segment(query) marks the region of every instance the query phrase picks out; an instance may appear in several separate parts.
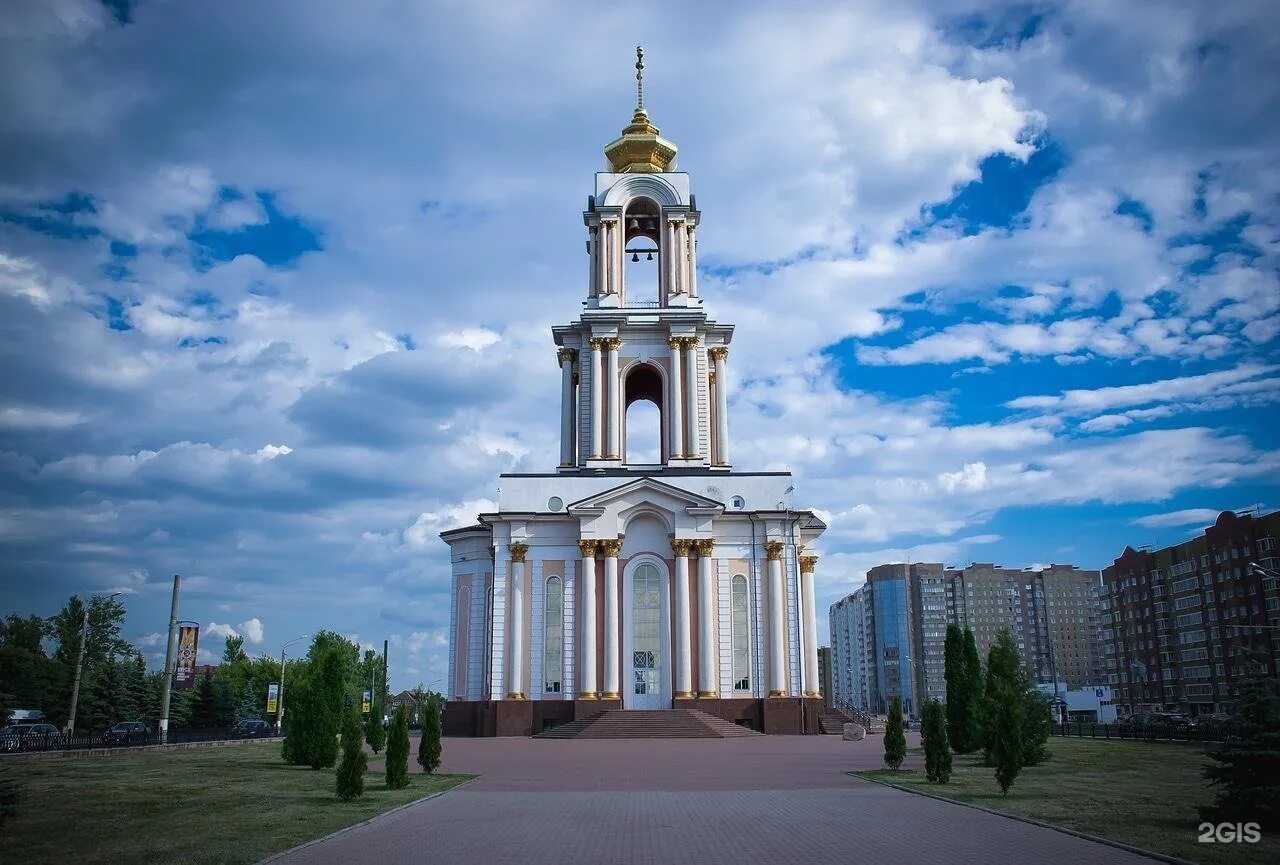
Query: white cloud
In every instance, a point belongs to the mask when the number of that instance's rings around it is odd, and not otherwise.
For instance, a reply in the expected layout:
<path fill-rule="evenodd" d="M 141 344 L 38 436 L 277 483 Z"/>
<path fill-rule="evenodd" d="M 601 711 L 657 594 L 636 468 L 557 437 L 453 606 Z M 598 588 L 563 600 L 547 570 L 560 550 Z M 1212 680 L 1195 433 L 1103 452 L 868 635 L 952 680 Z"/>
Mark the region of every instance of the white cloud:
<path fill-rule="evenodd" d="M 264 630 L 262 622 L 257 617 L 253 617 L 240 624 L 239 630 L 245 637 L 249 643 L 256 645 L 261 644 L 264 639 Z"/>
<path fill-rule="evenodd" d="M 204 632 L 206 636 L 223 638 L 232 637 L 240 637 L 241 635 L 234 627 L 229 624 L 221 624 L 210 621 L 204 628 Z"/>
<path fill-rule="evenodd" d="M 1217 518 L 1221 512 L 1214 509 L 1200 508 L 1196 509 L 1188 509 L 1171 512 L 1151 514 L 1133 520 L 1131 524 L 1151 528 L 1179 527 L 1189 525 L 1206 526 L 1212 524 Z"/>

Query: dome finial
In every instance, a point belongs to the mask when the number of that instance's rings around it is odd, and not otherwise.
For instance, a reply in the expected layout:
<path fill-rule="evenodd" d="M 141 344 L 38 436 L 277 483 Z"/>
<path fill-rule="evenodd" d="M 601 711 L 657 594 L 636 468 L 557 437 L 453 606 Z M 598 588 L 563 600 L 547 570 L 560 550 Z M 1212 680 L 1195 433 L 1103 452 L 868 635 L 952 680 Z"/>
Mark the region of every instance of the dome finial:
<path fill-rule="evenodd" d="M 644 64 L 643 60 L 644 54 L 643 49 L 641 45 L 637 45 L 636 48 L 637 61 L 635 65 L 636 70 L 637 88 L 637 110 L 643 110 L 643 76 Z"/>

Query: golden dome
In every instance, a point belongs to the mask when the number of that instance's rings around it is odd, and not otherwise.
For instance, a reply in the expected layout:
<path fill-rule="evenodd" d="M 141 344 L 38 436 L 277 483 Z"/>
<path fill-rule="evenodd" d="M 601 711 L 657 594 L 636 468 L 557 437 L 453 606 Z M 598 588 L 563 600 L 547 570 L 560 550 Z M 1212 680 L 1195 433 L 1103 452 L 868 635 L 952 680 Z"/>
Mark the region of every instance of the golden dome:
<path fill-rule="evenodd" d="M 652 124 L 643 105 L 643 49 L 637 45 L 637 105 L 630 124 L 624 128 L 621 137 L 607 145 L 604 151 L 611 170 L 617 173 L 660 173 L 674 170 L 677 151 L 675 144 L 660 136 L 660 130 Z"/>

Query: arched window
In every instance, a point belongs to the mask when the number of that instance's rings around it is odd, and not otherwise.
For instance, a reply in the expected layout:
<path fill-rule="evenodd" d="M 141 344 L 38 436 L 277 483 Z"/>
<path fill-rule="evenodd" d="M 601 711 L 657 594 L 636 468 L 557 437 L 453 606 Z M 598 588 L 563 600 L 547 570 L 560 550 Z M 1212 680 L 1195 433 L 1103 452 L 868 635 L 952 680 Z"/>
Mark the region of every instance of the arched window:
<path fill-rule="evenodd" d="M 738 691 L 749 691 L 751 687 L 750 680 L 749 621 L 748 586 L 746 577 L 741 574 L 733 576 L 731 591 L 731 626 L 733 690 Z"/>
<path fill-rule="evenodd" d="M 623 453 L 625 462 L 630 465 L 657 465 L 664 461 L 664 427 L 662 410 L 664 387 L 662 376 L 655 367 L 647 363 L 639 363 L 630 368 L 625 377 L 624 392 L 625 407 Z"/>
<path fill-rule="evenodd" d="M 563 626 L 563 582 L 559 576 L 551 576 L 546 582 L 544 617 L 544 646 L 543 665 L 544 693 L 560 693 L 562 688 Z"/>
<path fill-rule="evenodd" d="M 660 245 L 661 217 L 659 207 L 653 200 L 646 198 L 635 198 L 628 203 L 624 217 L 624 235 L 625 239 L 624 250 L 624 302 L 627 307 L 657 307 L 664 304 L 659 288 L 661 281 L 660 276 L 664 262 Z"/>

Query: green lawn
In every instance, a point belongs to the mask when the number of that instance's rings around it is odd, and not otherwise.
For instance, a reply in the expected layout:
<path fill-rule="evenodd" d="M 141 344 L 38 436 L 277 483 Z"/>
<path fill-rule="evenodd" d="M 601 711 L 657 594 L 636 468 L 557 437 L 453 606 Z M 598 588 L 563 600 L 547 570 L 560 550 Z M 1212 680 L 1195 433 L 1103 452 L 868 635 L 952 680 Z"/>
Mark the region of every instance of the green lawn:
<path fill-rule="evenodd" d="M 111 757 L 0 761 L 0 774 L 18 779 L 23 787 L 18 816 L 0 827 L 0 863 L 249 863 L 358 822 L 399 805 L 451 788 L 472 775 L 412 776 L 408 789 L 386 790 L 381 774 L 368 774 L 364 797 L 344 804 L 334 794 L 335 770 L 313 770 L 283 764 L 278 743 L 257 743 L 241 746 L 150 753 Z"/>
<path fill-rule="evenodd" d="M 922 770 L 893 772 L 881 770 L 858 774 L 1005 812 L 1031 818 L 1208 865 L 1237 865 L 1241 863 L 1280 862 L 1280 837 L 1265 838 L 1257 844 L 1198 843 L 1198 805 L 1207 804 L 1213 796 L 1199 772 L 1206 761 L 1203 748 L 1173 743 L 1145 743 L 1053 738 L 1050 743 L 1051 759 L 1039 766 L 1022 769 L 1007 797 L 1001 796 L 991 768 L 978 765 L 973 756 L 956 756 L 951 782 L 945 786 L 927 783 Z"/>

